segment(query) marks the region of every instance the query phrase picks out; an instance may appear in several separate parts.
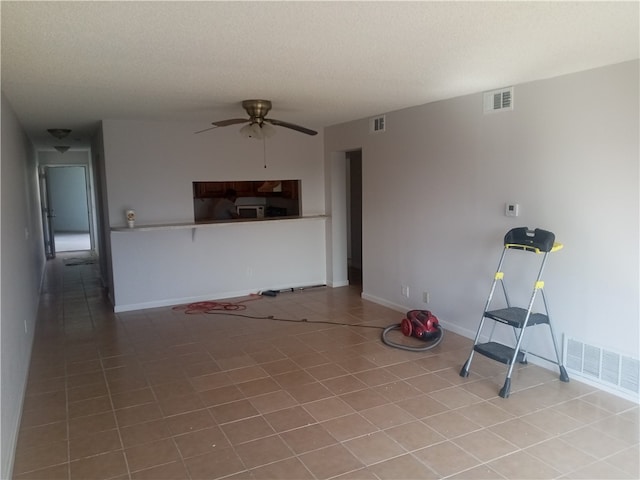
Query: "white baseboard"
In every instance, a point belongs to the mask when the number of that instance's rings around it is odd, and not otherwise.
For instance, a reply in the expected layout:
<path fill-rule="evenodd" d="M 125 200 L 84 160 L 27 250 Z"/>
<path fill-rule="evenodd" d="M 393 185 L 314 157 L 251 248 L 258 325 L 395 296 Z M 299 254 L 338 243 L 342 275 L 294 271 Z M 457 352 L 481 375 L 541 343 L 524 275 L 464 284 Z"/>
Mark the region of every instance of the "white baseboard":
<path fill-rule="evenodd" d="M 251 295 L 258 295 L 261 291 L 272 290 L 278 291 L 283 290 L 290 290 L 294 291 L 318 286 L 325 286 L 322 280 L 315 283 L 309 283 L 308 286 L 290 285 L 271 286 L 256 290 L 256 289 L 238 291 L 224 292 L 218 292 L 192 297 L 183 297 L 131 304 L 114 305 L 114 312 L 118 313 L 145 309 L 166 307 L 206 301 L 212 301 L 250 296 Z"/>
<path fill-rule="evenodd" d="M 211 301 L 248 296 L 257 292 L 253 291 L 246 291 L 228 292 L 191 297 L 185 297 L 138 303 L 132 304 L 118 305 L 114 306 L 114 312 L 119 313 L 146 309 L 166 307 L 193 303 L 207 301 Z"/>
<path fill-rule="evenodd" d="M 366 293 L 362 291 L 361 298 L 386 307 L 390 308 L 399 312 L 405 313 L 412 309 L 405 306 L 397 304 L 375 296 Z"/>
<path fill-rule="evenodd" d="M 402 313 L 404 314 L 416 308 L 409 307 L 391 302 L 363 292 L 360 296 L 364 299 Z M 435 312 L 433 312 L 444 329 L 460 335 L 464 337 L 472 339 L 475 338 L 476 331 L 466 329 L 443 319 Z"/>

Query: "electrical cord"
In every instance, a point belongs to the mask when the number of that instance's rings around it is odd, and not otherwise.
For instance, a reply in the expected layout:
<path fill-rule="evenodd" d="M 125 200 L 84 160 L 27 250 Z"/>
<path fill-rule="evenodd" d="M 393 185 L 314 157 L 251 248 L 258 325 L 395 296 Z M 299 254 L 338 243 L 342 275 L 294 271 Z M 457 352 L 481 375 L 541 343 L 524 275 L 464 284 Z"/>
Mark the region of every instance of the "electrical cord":
<path fill-rule="evenodd" d="M 173 310 L 182 310 L 187 314 L 194 314 L 209 313 L 215 311 L 242 311 L 248 307 L 244 304 L 248 302 L 262 299 L 262 297 L 258 295 L 250 295 L 252 296 L 248 299 L 236 302 L 225 302 L 207 301 L 199 302 L 173 307 Z"/>
<path fill-rule="evenodd" d="M 235 302 L 225 302 L 207 301 L 199 302 L 173 307 L 174 310 L 182 310 L 186 314 L 202 314 L 234 316 L 259 320 L 267 320 L 296 323 L 324 324 L 329 325 L 377 329 L 382 330 L 381 337 L 384 344 L 391 347 L 413 352 L 423 352 L 434 348 L 442 342 L 444 336 L 444 332 L 442 328 L 438 326 L 439 335 L 432 341 L 424 346 L 419 347 L 402 344 L 390 340 L 387 336 L 393 330 L 401 329 L 401 324 L 393 324 L 385 327 L 370 325 L 346 323 L 320 320 L 312 321 L 305 318 L 299 319 L 293 319 L 279 318 L 272 315 L 266 316 L 257 316 L 239 313 L 237 312 L 246 310 L 248 302 L 260 300 L 264 297 L 253 294 L 248 299 Z"/>
<path fill-rule="evenodd" d="M 439 326 L 437 326 L 439 334 L 432 342 L 420 347 L 407 345 L 394 342 L 388 338 L 387 339 L 387 334 L 392 331 L 397 329 L 401 329 L 401 324 L 392 324 L 385 328 L 384 329 L 381 335 L 381 338 L 384 343 L 389 346 L 400 349 L 413 352 L 423 352 L 435 348 L 439 344 L 440 344 L 444 336 L 444 330 Z"/>
<path fill-rule="evenodd" d="M 230 313 L 219 311 L 208 311 L 203 313 L 218 315 L 237 316 L 252 319 L 258 319 L 297 323 L 322 324 L 341 326 L 347 326 L 365 328 L 379 329 L 381 330 L 385 328 L 385 327 L 371 325 L 355 324 L 327 321 L 319 320 L 309 320 L 305 318 L 299 319 L 291 319 L 279 318 L 272 315 L 268 316 L 257 316 L 235 313 Z"/>
<path fill-rule="evenodd" d="M 279 318 L 272 315 L 266 316 L 257 316 L 232 312 L 244 311 L 247 307 L 246 303 L 264 298 L 260 295 L 251 295 L 251 298 L 236 302 L 225 302 L 207 301 L 199 302 L 173 307 L 173 310 L 182 310 L 186 314 L 202 314 L 219 315 L 234 316 L 252 319 L 299 323 L 326 324 L 331 325 L 378 329 L 382 330 L 384 327 L 371 325 L 355 324 L 327 321 L 319 320 L 315 321 L 311 321 L 305 318 L 299 319 L 293 319 Z"/>

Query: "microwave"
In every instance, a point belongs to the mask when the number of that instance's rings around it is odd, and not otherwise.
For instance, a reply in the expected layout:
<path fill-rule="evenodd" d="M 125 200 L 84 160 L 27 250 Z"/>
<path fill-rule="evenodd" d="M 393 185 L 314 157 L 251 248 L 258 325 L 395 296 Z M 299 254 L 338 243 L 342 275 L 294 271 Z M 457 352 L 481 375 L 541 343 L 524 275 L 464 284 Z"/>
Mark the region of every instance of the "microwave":
<path fill-rule="evenodd" d="M 265 211 L 265 207 L 262 205 L 239 205 L 235 208 L 237 208 L 237 213 L 240 218 L 264 218 Z"/>

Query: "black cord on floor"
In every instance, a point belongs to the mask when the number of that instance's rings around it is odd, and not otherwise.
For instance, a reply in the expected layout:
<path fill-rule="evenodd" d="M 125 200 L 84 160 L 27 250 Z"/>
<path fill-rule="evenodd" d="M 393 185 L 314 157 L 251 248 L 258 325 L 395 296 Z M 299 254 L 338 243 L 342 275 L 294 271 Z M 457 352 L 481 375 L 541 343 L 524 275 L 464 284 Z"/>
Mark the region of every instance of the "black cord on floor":
<path fill-rule="evenodd" d="M 205 311 L 201 313 L 213 315 L 218 315 L 235 316 L 252 319 L 271 320 L 276 321 L 298 323 L 323 324 L 341 326 L 346 326 L 377 329 L 383 330 L 386 327 L 367 325 L 336 322 L 319 320 L 315 321 L 311 321 L 305 318 L 301 319 L 291 319 L 279 318 L 272 315 L 268 316 L 257 316 L 235 313 L 230 313 L 226 311 Z"/>

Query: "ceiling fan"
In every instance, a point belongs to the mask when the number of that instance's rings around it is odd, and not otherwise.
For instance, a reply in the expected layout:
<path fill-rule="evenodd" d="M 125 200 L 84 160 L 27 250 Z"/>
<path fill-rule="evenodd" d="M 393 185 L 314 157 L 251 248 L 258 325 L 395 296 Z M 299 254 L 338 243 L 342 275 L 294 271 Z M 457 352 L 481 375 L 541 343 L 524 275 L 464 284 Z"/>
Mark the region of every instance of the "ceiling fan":
<path fill-rule="evenodd" d="M 213 127 L 194 133 L 200 133 L 209 130 L 213 128 L 222 127 L 238 124 L 247 123 L 239 132 L 244 136 L 250 138 L 255 138 L 260 139 L 267 138 L 275 134 L 275 129 L 271 126 L 279 126 L 287 128 L 309 135 L 317 135 L 316 131 L 294 124 L 270 118 L 265 118 L 272 106 L 271 100 L 242 100 L 242 106 L 250 117 L 248 118 L 236 118 L 212 122 Z"/>

